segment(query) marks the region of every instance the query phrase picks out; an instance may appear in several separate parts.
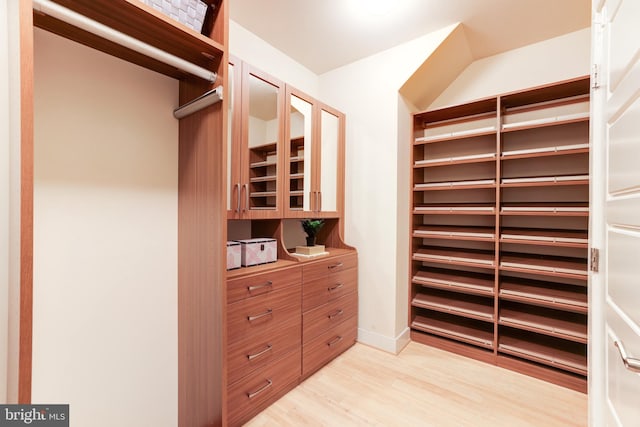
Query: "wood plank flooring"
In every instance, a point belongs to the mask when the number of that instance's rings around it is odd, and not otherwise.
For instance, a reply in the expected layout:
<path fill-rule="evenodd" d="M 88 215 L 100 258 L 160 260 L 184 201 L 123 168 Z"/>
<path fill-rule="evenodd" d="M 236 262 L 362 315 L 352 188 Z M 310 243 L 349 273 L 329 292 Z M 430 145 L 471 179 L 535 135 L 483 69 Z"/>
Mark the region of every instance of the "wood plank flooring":
<path fill-rule="evenodd" d="M 326 426 L 330 427 L 363 426 L 477 427 L 484 426 L 527 427 L 566 427 L 587 425 L 587 396 L 583 394 L 484 363 L 412 342 L 397 356 L 360 344 L 353 347 L 246 424 L 247 427 L 278 426 Z"/>

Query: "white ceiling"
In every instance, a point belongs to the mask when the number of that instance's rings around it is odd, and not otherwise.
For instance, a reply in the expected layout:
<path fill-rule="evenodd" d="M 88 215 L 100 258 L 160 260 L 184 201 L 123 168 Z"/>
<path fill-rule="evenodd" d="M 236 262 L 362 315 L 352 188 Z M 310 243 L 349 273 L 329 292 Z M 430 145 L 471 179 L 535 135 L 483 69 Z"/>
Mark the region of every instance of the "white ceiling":
<path fill-rule="evenodd" d="M 392 9 L 381 15 L 372 15 L 369 6 L 381 0 L 230 0 L 230 18 L 317 74 L 325 72 L 458 22 L 464 24 L 466 35 L 473 58 L 478 59 L 588 27 L 590 23 L 591 0 L 382 0 Z"/>

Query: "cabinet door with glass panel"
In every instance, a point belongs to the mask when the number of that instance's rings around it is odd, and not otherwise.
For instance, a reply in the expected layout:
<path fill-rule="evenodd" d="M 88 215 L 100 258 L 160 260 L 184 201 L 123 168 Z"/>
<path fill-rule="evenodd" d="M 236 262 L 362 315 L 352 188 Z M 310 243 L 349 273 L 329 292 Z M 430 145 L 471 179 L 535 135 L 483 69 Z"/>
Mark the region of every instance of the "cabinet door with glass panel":
<path fill-rule="evenodd" d="M 286 147 L 285 160 L 285 213 L 287 217 L 298 218 L 313 216 L 318 217 L 327 217 L 338 216 L 342 209 L 344 162 L 344 115 L 326 106 L 309 96 L 288 86 L 287 91 Z"/>
<path fill-rule="evenodd" d="M 232 133 L 229 137 L 228 176 L 229 188 L 228 207 L 229 218 L 244 219 L 277 218 L 281 217 L 283 193 L 281 165 L 282 159 L 281 143 L 283 139 L 284 86 L 281 82 L 245 63 L 237 62 L 230 66 L 236 67 L 241 64 L 241 80 L 234 82 L 234 86 L 241 86 L 239 95 L 235 90 L 236 98 L 233 106 L 234 112 L 230 115 L 236 121 L 229 126 Z"/>

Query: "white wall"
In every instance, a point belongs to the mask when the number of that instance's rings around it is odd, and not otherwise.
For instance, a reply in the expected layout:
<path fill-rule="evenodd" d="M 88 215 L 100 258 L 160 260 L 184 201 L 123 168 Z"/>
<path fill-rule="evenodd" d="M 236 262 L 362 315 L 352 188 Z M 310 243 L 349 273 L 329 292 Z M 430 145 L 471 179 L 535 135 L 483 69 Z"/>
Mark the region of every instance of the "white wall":
<path fill-rule="evenodd" d="M 16 403 L 18 393 L 20 292 L 20 132 L 20 63 L 15 59 L 19 57 L 19 2 L 8 1 L 0 4 L 0 402 Z"/>
<path fill-rule="evenodd" d="M 33 372 L 33 402 L 70 403 L 73 426 L 177 426 L 177 349 L 177 240 L 178 122 L 171 115 L 178 102 L 178 82 L 40 30 L 35 31 L 35 142 Z"/>
<path fill-rule="evenodd" d="M 458 77 L 431 105 L 430 109 L 459 103 L 563 80 L 590 74 L 590 28 L 585 29 L 476 61 L 466 68 Z"/>
<path fill-rule="evenodd" d="M 320 76 L 320 92 L 322 100 L 346 114 L 346 151 L 345 240 L 356 247 L 359 253 L 359 341 L 393 352 L 399 351 L 408 340 L 407 317 L 408 289 L 407 265 L 408 242 L 406 238 L 409 228 L 408 199 L 406 195 L 399 199 L 399 192 L 408 192 L 408 140 L 403 137 L 399 146 L 399 135 L 408 135 L 406 130 L 399 128 L 399 89 L 421 64 L 451 32 L 456 24 L 397 47 L 329 72 Z"/>
<path fill-rule="evenodd" d="M 9 143 L 0 143 L 0 150 L 0 403 L 7 402 L 7 369 L 9 316 L 8 312 L 9 284 L 9 154 Z M 7 6 L 4 2 L 0 7 L 0 141 L 9 141 L 9 54 L 8 13 Z"/>
<path fill-rule="evenodd" d="M 283 53 L 233 21 L 229 20 L 229 51 L 235 56 L 266 73 L 312 96 L 317 97 L 318 93 L 318 79 L 317 75 L 306 68 Z"/>

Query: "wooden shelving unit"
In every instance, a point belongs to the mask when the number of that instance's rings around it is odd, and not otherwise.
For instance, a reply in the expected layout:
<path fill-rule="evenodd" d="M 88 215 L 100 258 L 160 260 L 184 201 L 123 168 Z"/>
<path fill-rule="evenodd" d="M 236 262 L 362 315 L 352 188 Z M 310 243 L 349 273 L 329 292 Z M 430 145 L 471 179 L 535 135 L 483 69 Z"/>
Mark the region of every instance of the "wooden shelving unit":
<path fill-rule="evenodd" d="M 513 369 L 586 392 L 588 239 L 589 197 L 589 79 L 585 77 L 414 115 L 412 198 L 410 316 L 412 339 Z"/>

